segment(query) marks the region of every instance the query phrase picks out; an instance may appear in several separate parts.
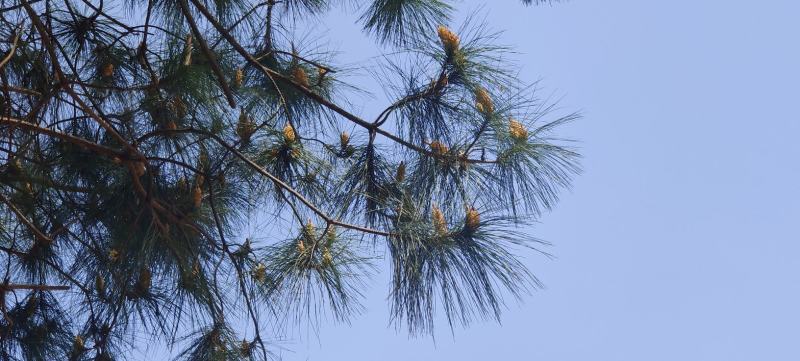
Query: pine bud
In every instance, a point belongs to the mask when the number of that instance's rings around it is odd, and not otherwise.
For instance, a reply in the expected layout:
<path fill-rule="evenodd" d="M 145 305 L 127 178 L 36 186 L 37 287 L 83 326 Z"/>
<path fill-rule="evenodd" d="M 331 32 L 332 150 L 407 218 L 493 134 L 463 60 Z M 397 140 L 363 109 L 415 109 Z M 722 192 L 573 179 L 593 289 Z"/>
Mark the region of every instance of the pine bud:
<path fill-rule="evenodd" d="M 192 35 L 188 34 L 185 39 L 184 50 L 184 55 L 183 66 L 187 66 L 191 65 L 192 59 L 193 44 L 192 39 Z"/>
<path fill-rule="evenodd" d="M 165 128 L 168 130 L 176 130 L 177 128 L 177 124 L 175 121 L 171 120 L 169 120 Z"/>
<path fill-rule="evenodd" d="M 283 129 L 283 135 L 286 142 L 287 143 L 292 143 L 296 141 L 296 134 L 294 129 L 291 124 L 287 124 Z"/>
<path fill-rule="evenodd" d="M 110 62 L 108 62 L 103 65 L 101 69 L 101 73 L 102 77 L 107 78 L 109 78 L 113 76 L 114 72 L 114 64 Z"/>
<path fill-rule="evenodd" d="M 141 291 L 146 291 L 150 289 L 152 281 L 152 276 L 151 271 L 147 268 L 143 268 L 139 276 L 137 283 L 138 286 Z"/>
<path fill-rule="evenodd" d="M 237 68 L 234 75 L 234 87 L 238 88 L 242 86 L 244 79 L 244 73 L 242 69 L 241 68 Z"/>
<path fill-rule="evenodd" d="M 444 155 L 450 150 L 447 146 L 442 143 L 438 141 L 434 141 L 430 143 L 430 147 L 433 152 L 438 155 Z"/>
<path fill-rule="evenodd" d="M 459 37 L 448 28 L 444 25 L 440 25 L 437 29 L 437 33 L 444 48 L 446 53 L 449 55 L 454 53 L 458 50 L 460 41 Z"/>
<path fill-rule="evenodd" d="M 476 109 L 480 112 L 484 114 L 490 114 L 494 112 L 494 105 L 490 95 L 483 87 L 479 87 L 475 90 L 474 94 L 476 102 Z"/>
<path fill-rule="evenodd" d="M 509 122 L 509 133 L 512 138 L 517 141 L 524 141 L 528 139 L 528 130 L 521 123 L 517 121 L 512 118 Z"/>
<path fill-rule="evenodd" d="M 400 183 L 401 182 L 405 179 L 406 167 L 405 162 L 401 162 L 398 166 L 395 177 L 396 182 Z"/>
<path fill-rule="evenodd" d="M 97 275 L 95 279 L 95 287 L 98 294 L 103 295 L 105 292 L 105 282 L 104 278 L 99 275 Z"/>
<path fill-rule="evenodd" d="M 342 132 L 340 135 L 340 141 L 341 147 L 342 149 L 346 149 L 348 147 L 350 138 L 349 134 L 346 132 Z"/>
<path fill-rule="evenodd" d="M 328 69 L 320 67 L 317 68 L 319 82 L 320 81 L 327 75 L 328 71 L 329 73 Z"/>
<path fill-rule="evenodd" d="M 469 207 L 471 208 L 467 210 L 465 220 L 465 227 L 469 230 L 475 230 L 479 227 L 480 223 L 480 215 L 478 211 L 473 207 Z"/>
<path fill-rule="evenodd" d="M 115 249 L 111 249 L 108 253 L 108 257 L 111 262 L 115 262 L 119 260 L 120 258 L 120 253 L 119 251 Z"/>
<path fill-rule="evenodd" d="M 248 115 L 243 111 L 241 111 L 237 125 L 236 132 L 242 142 L 249 142 L 252 135 L 255 131 L 255 125 Z"/>
<path fill-rule="evenodd" d="M 447 233 L 447 223 L 445 219 L 444 215 L 441 210 L 438 206 L 434 205 L 432 208 L 432 212 L 431 215 L 433 224 L 436 231 L 441 234 Z"/>
<path fill-rule="evenodd" d="M 242 340 L 240 347 L 240 351 L 242 355 L 246 356 L 250 356 L 251 354 L 252 343 L 251 343 L 246 340 Z"/>
<path fill-rule="evenodd" d="M 304 241 L 301 239 L 299 239 L 297 245 L 297 250 L 299 254 L 304 254 L 306 251 L 306 249 Z"/>
<path fill-rule="evenodd" d="M 305 71 L 302 67 L 298 66 L 296 67 L 295 67 L 292 73 L 292 78 L 299 84 L 305 87 L 309 87 L 310 83 L 309 84 L 309 79 Z"/>

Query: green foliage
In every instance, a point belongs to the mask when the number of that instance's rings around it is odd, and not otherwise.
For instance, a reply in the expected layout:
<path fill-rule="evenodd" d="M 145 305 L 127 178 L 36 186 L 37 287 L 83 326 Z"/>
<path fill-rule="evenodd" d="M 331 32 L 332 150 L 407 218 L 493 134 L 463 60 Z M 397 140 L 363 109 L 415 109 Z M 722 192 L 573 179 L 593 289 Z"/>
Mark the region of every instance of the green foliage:
<path fill-rule="evenodd" d="M 132 0 L 122 3 L 27 2 L 14 0 L 3 3 L 0 51 L 0 259 L 4 272 L 0 290 L 0 357 L 4 360 L 122 360 L 145 339 L 179 351 L 179 360 L 271 360 L 269 340 L 286 336 L 295 325 L 315 327 L 324 319 L 347 322 L 359 312 L 368 277 L 381 268 L 373 261 L 386 256 L 392 277 L 390 296 L 393 323 L 413 334 L 432 334 L 439 309 L 452 327 L 484 319 L 499 319 L 506 297 L 518 298 L 540 284 L 517 256 L 547 244 L 519 230 L 552 207 L 578 170 L 578 154 L 554 132 L 577 115 L 559 114 L 553 104 L 539 99 L 537 86 L 519 82 L 518 65 L 508 62 L 510 51 L 486 25 L 469 18 L 457 31 L 445 26 L 454 9 L 450 2 L 435 0 L 376 0 L 362 3 L 357 22 L 382 45 L 393 48 L 371 67 L 391 100 L 374 119 L 357 114 L 362 88 L 344 81 L 351 70 L 337 63 L 334 55 L 297 34 L 337 3 L 318 0 L 265 1 Z"/>

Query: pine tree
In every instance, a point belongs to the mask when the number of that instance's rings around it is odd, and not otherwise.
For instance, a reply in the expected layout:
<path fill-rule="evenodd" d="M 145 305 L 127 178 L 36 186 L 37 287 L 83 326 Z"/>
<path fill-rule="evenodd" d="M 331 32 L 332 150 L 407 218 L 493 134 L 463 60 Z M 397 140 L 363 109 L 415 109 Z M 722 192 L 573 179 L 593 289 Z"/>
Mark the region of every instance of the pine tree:
<path fill-rule="evenodd" d="M 359 86 L 344 82 L 348 69 L 336 63 L 334 55 L 308 46 L 301 36 L 304 19 L 318 18 L 341 2 L 320 0 L 216 0 L 44 1 L 3 0 L 0 16 L 0 132 L 0 249 L 3 278 L 0 288 L 0 360 L 123 360 L 139 339 L 154 339 L 181 349 L 179 360 L 271 360 L 269 337 L 281 333 L 281 325 L 324 319 L 346 320 L 361 310 L 360 296 L 379 256 L 386 256 L 392 277 L 390 302 L 394 323 L 414 334 L 432 333 L 436 309 L 441 310 L 451 326 L 499 317 L 504 295 L 520 296 L 540 283 L 518 259 L 517 252 L 544 244 L 518 228 L 552 207 L 578 170 L 576 151 L 552 132 L 577 115 L 556 116 L 553 105 L 537 100 L 534 87 L 517 79 L 518 70 L 486 25 L 470 19 L 458 29 L 447 25 L 454 9 L 444 0 L 375 0 L 358 2 L 363 15 L 353 19 L 387 51 L 377 71 L 392 101 L 372 120 L 351 106 Z"/>

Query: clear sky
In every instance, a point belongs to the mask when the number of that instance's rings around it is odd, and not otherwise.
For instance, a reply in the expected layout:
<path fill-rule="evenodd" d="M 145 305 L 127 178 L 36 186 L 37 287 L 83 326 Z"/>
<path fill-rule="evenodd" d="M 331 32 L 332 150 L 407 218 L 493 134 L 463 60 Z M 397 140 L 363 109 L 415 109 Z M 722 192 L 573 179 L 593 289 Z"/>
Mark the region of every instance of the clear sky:
<path fill-rule="evenodd" d="M 548 250 L 558 257 L 552 261 L 530 254 L 525 261 L 548 285 L 505 312 L 502 325 L 481 323 L 451 333 L 442 323 L 435 341 L 429 338 L 412 339 L 388 326 L 388 272 L 375 276 L 365 302 L 368 311 L 348 324 L 325 323 L 317 334 L 304 334 L 282 345 L 293 350 L 281 353 L 285 360 L 390 360 L 705 361 L 800 360 L 800 155 L 800 90 L 800 4 L 796 1 L 705 0 L 688 2 L 629 0 L 576 0 L 552 6 L 523 7 L 519 0 L 456 2 L 459 8 L 472 11 L 483 2 L 488 22 L 497 30 L 506 30 L 502 40 L 522 53 L 517 56 L 525 80 L 541 79 L 544 89 L 562 97 L 562 108 L 583 111 L 585 118 L 565 129 L 565 134 L 580 141 L 585 171 L 555 210 L 528 231 L 555 244 Z M 325 36 L 341 53 L 340 60 L 353 63 L 381 52 L 360 34 L 351 13 L 326 17 Z M 380 98 L 364 106 L 363 115 L 374 114 L 384 102 Z"/>

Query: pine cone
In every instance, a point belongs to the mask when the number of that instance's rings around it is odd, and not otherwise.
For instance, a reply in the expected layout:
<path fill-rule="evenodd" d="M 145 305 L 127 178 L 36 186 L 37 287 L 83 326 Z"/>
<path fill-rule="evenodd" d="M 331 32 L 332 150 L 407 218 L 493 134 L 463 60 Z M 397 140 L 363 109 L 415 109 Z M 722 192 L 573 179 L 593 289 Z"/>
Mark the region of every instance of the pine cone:
<path fill-rule="evenodd" d="M 305 71 L 302 67 L 298 66 L 296 67 L 295 67 L 292 73 L 292 77 L 296 82 L 305 87 L 309 87 L 310 86 L 309 79 Z"/>
<path fill-rule="evenodd" d="M 201 207 L 202 203 L 203 193 L 202 189 L 200 185 L 196 185 L 193 190 L 192 194 L 192 198 L 193 204 L 194 209 L 198 209 Z"/>
<path fill-rule="evenodd" d="M 119 260 L 120 258 L 120 253 L 119 251 L 115 249 L 111 249 L 108 254 L 108 257 L 111 262 L 115 262 Z"/>
<path fill-rule="evenodd" d="M 238 88 L 242 86 L 244 79 L 244 73 L 242 69 L 241 68 L 237 68 L 234 75 L 234 82 L 233 84 L 235 88 Z"/>
<path fill-rule="evenodd" d="M 115 67 L 113 63 L 108 62 L 103 65 L 101 69 L 101 73 L 102 77 L 107 78 L 109 78 L 113 76 Z"/>
<path fill-rule="evenodd" d="M 396 169 L 395 181 L 399 183 L 402 182 L 405 178 L 406 171 L 406 167 L 405 162 L 401 162 L 398 166 L 397 171 Z"/>
<path fill-rule="evenodd" d="M 296 134 L 294 129 L 291 124 L 287 124 L 283 129 L 283 135 L 286 142 L 287 143 L 292 143 L 296 141 Z"/>
<path fill-rule="evenodd" d="M 480 215 L 478 211 L 473 207 L 466 211 L 465 223 L 465 227 L 469 230 L 475 230 L 479 227 L 480 223 Z"/>
<path fill-rule="evenodd" d="M 439 234 L 443 234 L 447 233 L 447 223 L 444 215 L 441 210 L 438 206 L 434 205 L 432 208 L 432 213 L 431 215 L 433 224 L 435 229 Z"/>

